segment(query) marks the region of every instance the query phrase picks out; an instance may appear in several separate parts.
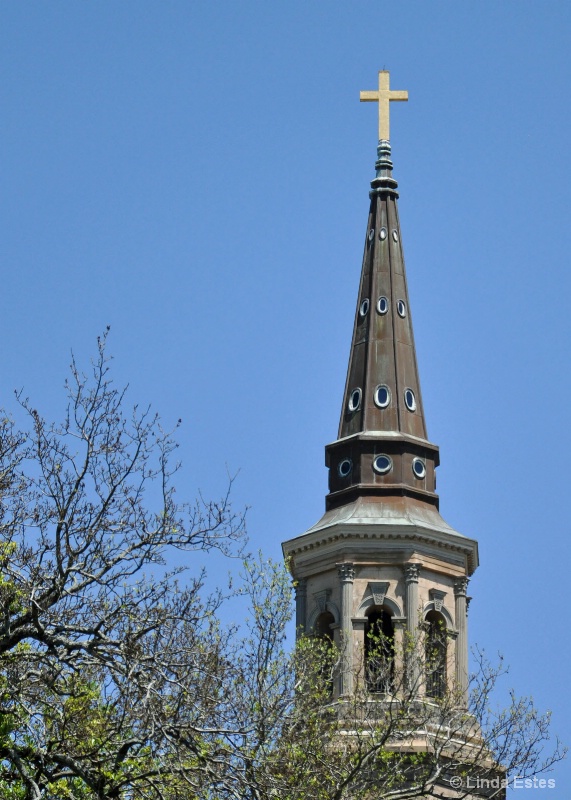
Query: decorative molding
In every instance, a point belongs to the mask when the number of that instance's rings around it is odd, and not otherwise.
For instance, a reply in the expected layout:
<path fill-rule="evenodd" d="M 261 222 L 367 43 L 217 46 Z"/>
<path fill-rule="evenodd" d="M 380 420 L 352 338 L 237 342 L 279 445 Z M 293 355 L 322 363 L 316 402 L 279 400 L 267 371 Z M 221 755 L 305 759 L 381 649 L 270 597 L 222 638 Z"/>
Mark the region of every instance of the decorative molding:
<path fill-rule="evenodd" d="M 367 612 L 372 606 L 376 606 L 377 604 L 371 590 L 370 585 L 368 585 L 358 610 L 356 614 L 366 616 Z M 393 616 L 400 617 L 403 615 L 402 607 L 393 599 L 385 595 L 382 604 L 391 612 Z"/>
<path fill-rule="evenodd" d="M 466 596 L 466 593 L 469 581 L 469 577 L 462 577 L 454 580 L 454 593 L 456 597 L 462 596 Z"/>
<path fill-rule="evenodd" d="M 409 541 L 434 546 L 435 544 L 441 549 L 463 555 L 468 559 L 470 571 L 474 571 L 477 566 L 477 557 L 474 548 L 476 544 L 473 540 L 458 537 L 453 540 L 442 538 L 439 531 L 433 530 L 426 532 L 415 528 L 411 529 L 407 527 L 401 530 L 396 530 L 391 525 L 384 528 L 377 526 L 363 526 L 356 528 L 354 522 L 351 528 L 339 530 L 337 525 L 329 525 L 320 530 L 318 537 L 311 529 L 303 535 L 284 544 L 289 557 L 306 553 L 326 546 L 332 543 L 356 540 L 370 540 L 402 541 L 404 537 Z M 292 546 L 294 541 L 299 541 L 298 545 Z M 310 533 L 313 538 L 307 539 Z"/>
<path fill-rule="evenodd" d="M 328 588 L 312 594 L 318 607 L 320 614 L 324 613 L 328 608 L 328 603 L 331 596 L 331 589 Z"/>
<path fill-rule="evenodd" d="M 338 573 L 342 583 L 353 583 L 355 575 L 355 571 L 354 564 L 350 562 L 345 562 L 336 565 L 338 570 Z"/>
<path fill-rule="evenodd" d="M 431 588 L 429 591 L 429 596 L 434 605 L 434 610 L 438 612 L 442 612 L 444 599 L 446 595 L 446 592 L 437 589 Z"/>
<path fill-rule="evenodd" d="M 339 628 L 341 625 L 341 616 L 339 607 L 328 597 L 327 599 L 325 608 L 321 609 L 318 601 L 316 601 L 311 604 L 312 606 L 311 611 L 308 616 L 307 625 L 307 632 L 313 632 L 318 618 L 325 611 L 331 613 L 334 619 L 334 623 L 332 623 L 331 628 Z M 315 595 L 314 596 L 314 600 L 316 600 Z"/>
<path fill-rule="evenodd" d="M 384 604 L 385 598 L 389 588 L 390 584 L 389 582 L 368 582 L 368 589 L 370 592 L 374 601 L 374 605 L 378 606 L 382 606 Z"/>

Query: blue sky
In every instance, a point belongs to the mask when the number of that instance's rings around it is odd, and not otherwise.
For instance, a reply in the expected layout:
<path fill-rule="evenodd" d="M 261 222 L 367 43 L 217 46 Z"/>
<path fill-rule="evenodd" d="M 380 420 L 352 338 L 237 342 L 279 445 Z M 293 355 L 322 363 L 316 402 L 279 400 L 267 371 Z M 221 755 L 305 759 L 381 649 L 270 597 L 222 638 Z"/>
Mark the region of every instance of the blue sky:
<path fill-rule="evenodd" d="M 391 2 L 159 2 L 2 2 L 0 8 L 1 338 L 0 401 L 13 409 L 12 390 L 22 386 L 48 418 L 60 414 L 70 350 L 87 362 L 97 337 L 109 323 L 116 381 L 130 383 L 132 402 L 151 402 L 169 425 L 182 417 L 179 497 L 222 492 L 227 468 L 240 471 L 234 501 L 248 505 L 252 544 L 279 558 L 281 541 L 301 533 L 321 517 L 326 489 L 323 446 L 336 437 L 355 306 L 376 144 L 376 108 L 358 102 L 359 90 L 375 88 L 378 69 L 390 68 L 392 88 L 409 90 L 409 103 L 392 106 L 391 137 L 428 434 L 441 448 L 438 488 L 444 519 L 480 543 L 481 565 L 471 584 L 470 638 L 492 654 L 500 650 L 512 667 L 506 685 L 534 695 L 538 706 L 553 709 L 554 728 L 571 744 L 568 682 L 570 521 L 567 500 L 571 481 L 568 398 L 571 392 L 569 311 L 571 8 L 565 1 Z M 549 800 L 566 800 L 571 786 L 571 766 L 558 766 Z"/>

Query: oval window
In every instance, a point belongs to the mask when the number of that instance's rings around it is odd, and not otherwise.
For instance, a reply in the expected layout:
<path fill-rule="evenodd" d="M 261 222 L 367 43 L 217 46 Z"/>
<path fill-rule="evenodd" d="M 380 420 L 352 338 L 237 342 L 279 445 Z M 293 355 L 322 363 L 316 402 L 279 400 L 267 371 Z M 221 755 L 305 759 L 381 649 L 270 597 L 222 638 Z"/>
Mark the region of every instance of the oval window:
<path fill-rule="evenodd" d="M 382 474 L 388 473 L 392 468 L 392 461 L 390 457 L 384 454 L 376 456 L 373 462 L 373 468 L 377 473 Z"/>
<path fill-rule="evenodd" d="M 408 410 L 412 412 L 416 411 L 416 401 L 414 393 L 411 389 L 407 388 L 404 393 L 405 404 Z"/>
<path fill-rule="evenodd" d="M 377 302 L 377 312 L 382 315 L 387 314 L 389 307 L 389 303 L 387 297 L 381 295 Z"/>
<path fill-rule="evenodd" d="M 368 237 L 369 242 L 371 242 L 374 238 L 375 233 L 374 228 L 372 228 L 369 230 Z"/>
<path fill-rule="evenodd" d="M 399 240 L 398 232 L 395 228 L 392 232 L 392 237 L 395 242 L 398 242 Z"/>
<path fill-rule="evenodd" d="M 397 312 L 402 319 L 406 316 L 406 305 L 404 301 L 402 300 L 398 300 L 397 303 Z"/>
<path fill-rule="evenodd" d="M 361 302 L 359 310 L 360 317 L 364 317 L 368 314 L 370 302 L 368 298 L 366 298 Z"/>
<path fill-rule="evenodd" d="M 379 232 L 379 239 L 381 240 L 385 240 L 387 237 L 387 229 L 384 227 L 382 227 Z"/>
<path fill-rule="evenodd" d="M 391 397 L 389 387 L 386 385 L 380 385 L 375 388 L 374 400 L 376 405 L 381 408 L 386 408 L 390 403 Z"/>
<path fill-rule="evenodd" d="M 352 462 L 350 458 L 345 458 L 339 463 L 338 468 L 338 473 L 341 478 L 345 478 L 351 473 L 352 469 Z"/>
<path fill-rule="evenodd" d="M 426 467 L 424 462 L 419 458 L 414 458 L 412 463 L 412 467 L 414 475 L 419 479 L 423 479 L 426 475 Z"/>
<path fill-rule="evenodd" d="M 348 404 L 348 408 L 350 412 L 355 412 L 360 408 L 361 402 L 361 389 L 356 387 L 351 393 Z"/>

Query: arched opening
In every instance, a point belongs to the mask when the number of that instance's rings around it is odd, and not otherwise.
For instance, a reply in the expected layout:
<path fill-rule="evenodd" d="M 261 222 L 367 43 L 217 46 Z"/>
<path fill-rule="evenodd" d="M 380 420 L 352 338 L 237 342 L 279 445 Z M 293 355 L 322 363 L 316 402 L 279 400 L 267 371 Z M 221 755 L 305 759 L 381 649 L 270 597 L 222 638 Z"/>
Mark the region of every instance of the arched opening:
<path fill-rule="evenodd" d="M 367 615 L 367 622 L 365 628 L 365 667 L 367 688 L 370 693 L 391 693 L 394 685 L 394 629 L 391 612 L 385 606 L 373 608 Z"/>
<path fill-rule="evenodd" d="M 425 651 L 426 695 L 433 698 L 443 698 L 446 692 L 447 678 L 447 631 L 444 616 L 437 611 L 429 611 L 425 619 L 427 625 Z"/>
<path fill-rule="evenodd" d="M 332 643 L 333 641 L 333 626 L 335 622 L 332 612 L 325 611 L 317 617 L 314 627 L 316 636 L 321 639 L 326 640 Z"/>

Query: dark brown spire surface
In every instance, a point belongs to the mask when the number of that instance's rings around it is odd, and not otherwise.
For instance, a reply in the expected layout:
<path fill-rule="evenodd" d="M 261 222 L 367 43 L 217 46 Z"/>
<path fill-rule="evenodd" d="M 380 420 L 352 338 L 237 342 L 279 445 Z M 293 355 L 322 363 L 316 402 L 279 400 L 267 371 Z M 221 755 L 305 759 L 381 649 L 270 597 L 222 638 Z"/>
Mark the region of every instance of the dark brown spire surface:
<path fill-rule="evenodd" d="M 370 202 L 359 291 L 348 371 L 337 441 L 326 447 L 326 462 L 330 469 L 327 508 L 333 508 L 367 495 L 413 496 L 437 506 L 434 469 L 438 464 L 438 448 L 428 441 L 422 401 L 397 204 L 397 184 L 393 177 L 389 141 L 380 140 L 375 179 L 371 182 Z"/>

